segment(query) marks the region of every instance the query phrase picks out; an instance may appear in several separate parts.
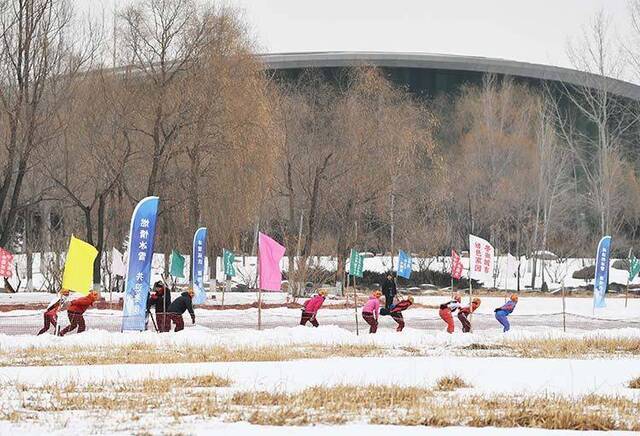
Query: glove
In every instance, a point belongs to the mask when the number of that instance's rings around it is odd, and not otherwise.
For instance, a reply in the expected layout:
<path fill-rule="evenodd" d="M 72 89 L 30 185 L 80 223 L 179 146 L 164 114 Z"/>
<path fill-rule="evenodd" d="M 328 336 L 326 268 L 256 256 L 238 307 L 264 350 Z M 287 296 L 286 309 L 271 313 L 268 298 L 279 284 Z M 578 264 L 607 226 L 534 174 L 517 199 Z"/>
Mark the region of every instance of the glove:
<path fill-rule="evenodd" d="M 192 322 L 192 324 L 195 324 L 195 315 L 193 315 L 191 316 Z"/>

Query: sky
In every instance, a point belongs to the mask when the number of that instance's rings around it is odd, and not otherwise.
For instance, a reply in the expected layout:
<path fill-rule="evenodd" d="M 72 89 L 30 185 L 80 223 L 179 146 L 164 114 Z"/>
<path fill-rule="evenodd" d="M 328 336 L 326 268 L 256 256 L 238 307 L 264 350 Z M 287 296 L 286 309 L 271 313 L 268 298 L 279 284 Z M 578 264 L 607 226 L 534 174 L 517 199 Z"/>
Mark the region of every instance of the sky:
<path fill-rule="evenodd" d="M 225 0 L 222 4 L 233 6 L 241 10 L 257 43 L 260 52 L 271 53 L 317 51 L 374 51 L 438 53 L 480 56 L 571 67 L 566 52 L 568 41 L 579 36 L 583 27 L 599 10 L 604 10 L 611 20 L 615 30 L 623 40 L 630 30 L 627 5 L 628 0 L 364 0 Z M 136 0 L 72 0 L 81 14 L 110 16 L 114 3 L 118 8 Z"/>

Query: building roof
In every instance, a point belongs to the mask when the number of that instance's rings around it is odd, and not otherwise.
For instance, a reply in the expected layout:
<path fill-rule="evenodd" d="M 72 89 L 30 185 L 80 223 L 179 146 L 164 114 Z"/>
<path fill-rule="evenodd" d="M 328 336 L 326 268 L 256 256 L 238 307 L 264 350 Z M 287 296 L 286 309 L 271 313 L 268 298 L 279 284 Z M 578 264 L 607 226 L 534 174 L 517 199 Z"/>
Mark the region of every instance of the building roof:
<path fill-rule="evenodd" d="M 570 85 L 581 86 L 594 89 L 605 90 L 611 93 L 636 100 L 640 100 L 640 86 L 620 80 L 571 69 L 546 65 L 482 57 L 420 53 L 366 52 L 305 52 L 301 53 L 285 53 L 263 54 L 259 56 L 267 68 L 273 70 L 330 67 L 350 67 L 362 65 L 390 68 L 407 68 L 464 71 L 490 73 L 560 82 Z"/>

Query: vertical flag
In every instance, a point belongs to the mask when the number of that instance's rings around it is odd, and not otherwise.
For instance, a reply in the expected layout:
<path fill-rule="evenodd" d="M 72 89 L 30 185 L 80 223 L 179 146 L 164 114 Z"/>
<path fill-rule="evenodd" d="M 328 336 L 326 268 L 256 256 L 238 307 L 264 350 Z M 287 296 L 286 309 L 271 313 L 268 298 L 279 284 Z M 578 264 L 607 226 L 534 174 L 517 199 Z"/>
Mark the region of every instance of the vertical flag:
<path fill-rule="evenodd" d="M 406 279 L 410 278 L 412 270 L 412 258 L 405 252 L 403 250 L 399 250 L 399 257 L 398 262 L 397 275 Z"/>
<path fill-rule="evenodd" d="M 634 256 L 630 259 L 629 274 L 629 279 L 628 277 L 629 282 L 633 281 L 633 280 L 640 271 L 640 261 Z"/>
<path fill-rule="evenodd" d="M 225 249 L 223 251 L 223 257 L 224 275 L 230 277 L 234 277 L 236 273 L 234 264 L 235 260 L 235 256 L 233 252 Z"/>
<path fill-rule="evenodd" d="M 594 300 L 593 302 L 594 308 L 601 308 L 606 307 L 605 300 L 605 295 L 608 285 L 608 278 L 610 258 L 611 236 L 605 236 L 599 241 L 597 252 L 594 285 Z"/>
<path fill-rule="evenodd" d="M 176 278 L 184 278 L 184 272 L 185 258 L 176 250 L 172 250 L 171 256 L 170 271 L 170 275 Z"/>
<path fill-rule="evenodd" d="M 62 283 L 62 288 L 71 290 L 82 294 L 87 295 L 91 289 L 93 282 L 93 274 L 94 262 L 98 252 L 96 248 L 89 244 L 81 240 L 71 236 L 68 252 L 66 257 Z"/>
<path fill-rule="evenodd" d="M 259 252 L 258 256 L 259 278 L 259 288 L 268 291 L 281 291 L 282 277 L 280 267 L 280 261 L 285 254 L 286 248 L 268 236 L 260 232 L 259 235 Z"/>
<path fill-rule="evenodd" d="M 451 277 L 457 280 L 461 278 L 463 273 L 463 265 L 460 257 L 455 250 L 451 249 Z"/>
<path fill-rule="evenodd" d="M 350 256 L 349 271 L 349 275 L 360 278 L 363 277 L 363 266 L 364 260 L 363 256 L 358 253 L 355 249 L 351 249 Z"/>
<path fill-rule="evenodd" d="M 116 276 L 125 277 L 126 273 L 126 268 L 123 260 L 123 256 L 116 248 L 112 248 L 112 257 L 111 270 L 112 274 Z"/>
<path fill-rule="evenodd" d="M 12 253 L 0 247 L 0 276 L 7 278 L 11 278 L 13 270 L 13 261 L 14 257 Z"/>
<path fill-rule="evenodd" d="M 487 284 L 492 275 L 494 266 L 494 247 L 487 241 L 479 237 L 473 235 L 469 235 L 469 246 L 470 268 L 469 274 L 470 279 L 474 279 Z"/>
<path fill-rule="evenodd" d="M 193 240 L 192 261 L 192 284 L 194 291 L 193 304 L 203 304 L 206 300 L 206 294 L 204 286 L 204 275 L 206 246 L 207 228 L 201 227 L 195 232 Z"/>
<path fill-rule="evenodd" d="M 137 204 L 133 212 L 130 226 L 127 273 L 125 285 L 125 294 L 123 308 L 123 319 L 122 330 L 136 330 L 141 331 L 145 329 L 146 305 L 150 287 L 152 262 L 159 197 L 151 196 L 143 199 Z"/>

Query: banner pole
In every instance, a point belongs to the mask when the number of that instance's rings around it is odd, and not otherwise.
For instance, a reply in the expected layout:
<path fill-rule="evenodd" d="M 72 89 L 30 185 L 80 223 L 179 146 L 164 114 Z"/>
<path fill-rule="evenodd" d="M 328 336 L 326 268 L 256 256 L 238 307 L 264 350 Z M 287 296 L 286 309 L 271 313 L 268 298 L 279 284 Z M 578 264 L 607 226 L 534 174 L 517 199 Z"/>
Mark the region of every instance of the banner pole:
<path fill-rule="evenodd" d="M 229 284 L 229 277 L 226 273 L 226 265 L 225 263 L 224 248 L 221 263 L 222 263 L 221 268 L 223 271 L 225 278 L 225 284 L 222 290 L 221 302 L 221 306 L 224 308 L 224 298 L 226 289 Z"/>
<path fill-rule="evenodd" d="M 359 335 L 359 331 L 358 310 L 357 300 L 356 285 L 356 278 L 354 275 L 352 278 L 353 289 L 354 301 L 354 307 L 356 326 L 356 333 L 358 337 Z"/>
<path fill-rule="evenodd" d="M 473 293 L 472 283 L 471 276 L 471 255 L 469 252 L 469 274 L 468 278 L 469 282 L 469 305 L 471 306 L 472 297 Z M 470 321 L 474 312 L 470 312 L 469 317 Z"/>
<path fill-rule="evenodd" d="M 631 273 L 627 274 L 627 280 L 625 294 L 625 310 L 627 307 L 628 302 L 629 286 L 630 282 L 629 277 L 630 279 L 630 274 Z M 629 265 L 629 271 L 631 271 L 631 262 L 632 248 L 630 248 L 628 256 Z"/>
<path fill-rule="evenodd" d="M 227 277 L 225 281 L 225 287 L 224 285 L 222 292 L 221 305 L 224 309 L 224 303 L 225 293 L 226 289 L 230 287 L 230 280 L 228 277 L 230 276 L 225 276 Z"/>
<path fill-rule="evenodd" d="M 627 307 L 628 303 L 629 285 L 629 277 L 627 277 L 626 289 L 625 294 L 625 310 Z"/>
<path fill-rule="evenodd" d="M 450 269 L 451 295 L 452 300 L 454 296 L 454 288 L 453 269 L 453 257 L 452 252 L 450 258 L 451 264 Z"/>
<path fill-rule="evenodd" d="M 259 288 L 258 293 L 258 330 L 261 330 L 261 312 L 262 300 L 261 298 L 262 294 L 262 290 L 263 289 Z"/>
<path fill-rule="evenodd" d="M 563 332 L 567 333 L 566 332 L 566 309 L 565 290 L 565 283 L 563 278 L 562 285 L 562 304 L 563 324 Z"/>

